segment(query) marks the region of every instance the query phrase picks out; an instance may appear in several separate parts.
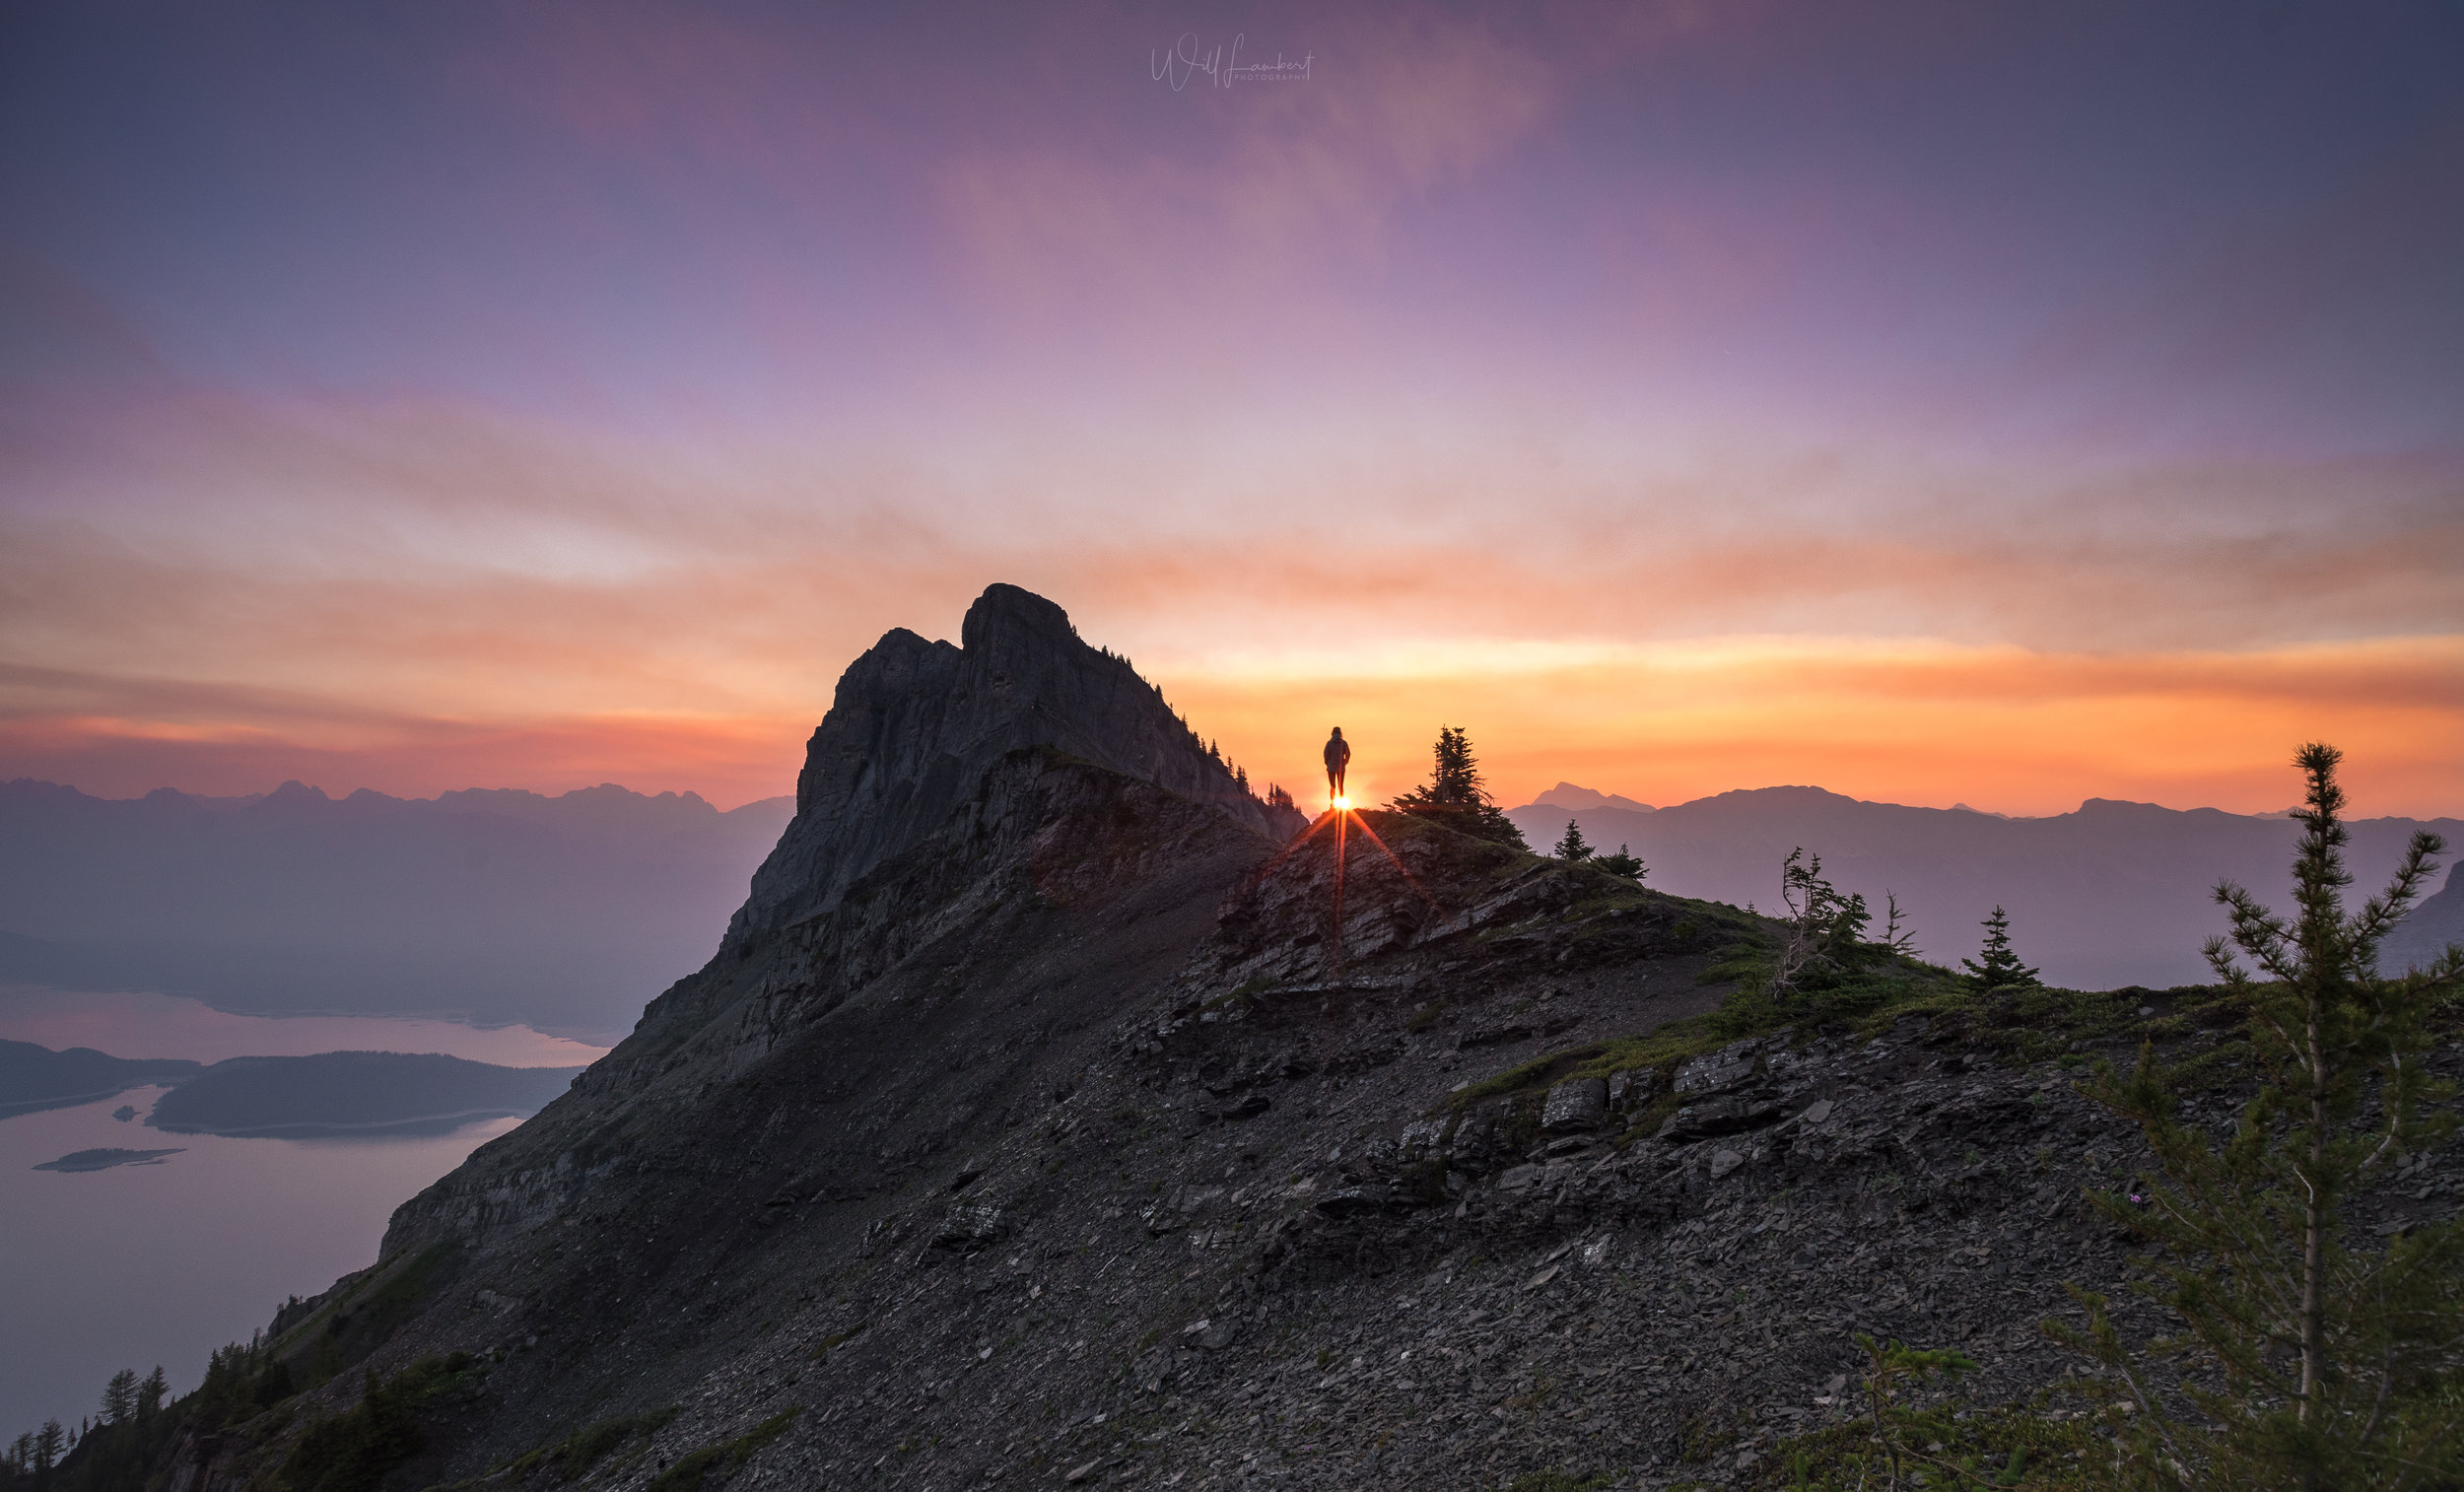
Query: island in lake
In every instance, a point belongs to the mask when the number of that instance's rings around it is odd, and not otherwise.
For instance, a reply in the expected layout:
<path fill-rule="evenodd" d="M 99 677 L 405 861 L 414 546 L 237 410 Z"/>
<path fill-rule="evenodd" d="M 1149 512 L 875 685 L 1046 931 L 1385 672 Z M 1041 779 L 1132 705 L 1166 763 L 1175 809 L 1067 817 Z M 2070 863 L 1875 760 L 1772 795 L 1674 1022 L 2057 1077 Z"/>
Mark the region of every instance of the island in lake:
<path fill-rule="evenodd" d="M 299 1138 L 375 1134 L 440 1134 L 480 1119 L 532 1114 L 567 1089 L 581 1068 L 513 1068 L 438 1054 L 345 1051 L 303 1056 L 252 1056 L 220 1061 L 162 1096 L 144 1122 L 169 1132 Z"/>
<path fill-rule="evenodd" d="M 208 1065 L 186 1060 L 131 1060 L 81 1048 L 59 1052 L 23 1042 L 0 1042 L 0 1118 L 93 1102 L 136 1086 L 166 1085 L 144 1123 L 165 1131 L 245 1137 L 406 1136 L 442 1134 L 482 1119 L 531 1115 L 566 1090 L 581 1068 L 513 1068 L 434 1053 L 343 1051 L 295 1056 L 242 1056 Z M 110 1117 L 123 1122 L 137 1118 L 139 1110 L 123 1103 Z M 50 1169 L 101 1169 L 63 1163 Z"/>
<path fill-rule="evenodd" d="M 163 1164 L 163 1157 L 182 1153 L 183 1147 L 143 1150 L 116 1148 L 99 1148 L 76 1151 L 52 1161 L 36 1164 L 33 1170 L 71 1173 L 97 1172 L 122 1166 Z"/>

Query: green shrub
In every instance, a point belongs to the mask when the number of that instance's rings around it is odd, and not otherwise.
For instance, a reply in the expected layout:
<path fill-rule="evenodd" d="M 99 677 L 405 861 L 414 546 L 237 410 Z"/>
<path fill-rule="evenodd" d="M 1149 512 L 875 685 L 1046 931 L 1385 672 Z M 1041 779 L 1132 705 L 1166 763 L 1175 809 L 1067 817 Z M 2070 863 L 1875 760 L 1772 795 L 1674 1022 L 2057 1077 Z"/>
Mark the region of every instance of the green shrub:
<path fill-rule="evenodd" d="M 388 1472 L 425 1450 L 427 1441 L 416 1414 L 421 1407 L 463 1387 L 478 1372 L 476 1360 L 461 1352 L 450 1356 L 420 1359 L 389 1380 L 379 1380 L 372 1369 L 366 1373 L 361 1402 L 351 1410 L 314 1419 L 295 1443 L 281 1469 L 280 1480 L 289 1492 L 372 1492 Z"/>
<path fill-rule="evenodd" d="M 650 1492 L 699 1492 L 709 1475 L 730 1476 L 755 1455 L 783 1436 L 802 1411 L 800 1407 L 788 1409 L 766 1420 L 747 1433 L 728 1442 L 690 1453 L 666 1468 L 650 1485 Z"/>
<path fill-rule="evenodd" d="M 597 1421 L 574 1432 L 560 1443 L 524 1454 L 506 1468 L 514 1481 L 524 1480 L 543 1470 L 566 1482 L 583 1475 L 594 1463 L 636 1436 L 649 1437 L 675 1417 L 678 1408 L 670 1407 Z"/>

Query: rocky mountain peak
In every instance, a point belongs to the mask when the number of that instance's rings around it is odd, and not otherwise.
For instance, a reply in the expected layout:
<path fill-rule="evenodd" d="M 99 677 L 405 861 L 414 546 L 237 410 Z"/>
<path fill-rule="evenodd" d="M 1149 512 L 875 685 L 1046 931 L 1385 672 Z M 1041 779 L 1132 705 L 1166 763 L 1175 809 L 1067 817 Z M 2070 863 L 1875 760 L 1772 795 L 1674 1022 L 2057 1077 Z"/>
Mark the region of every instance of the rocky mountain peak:
<path fill-rule="evenodd" d="M 1020 750 L 1049 749 L 1124 772 L 1281 840 L 1305 827 L 1298 813 L 1271 809 L 1248 791 L 1127 660 L 1082 642 L 1061 606 L 1015 585 L 993 584 L 977 599 L 963 620 L 960 647 L 895 628 L 847 668 L 830 710 L 811 738 L 797 787 L 797 814 L 753 882 L 752 895 L 729 930 L 729 945 L 830 909 L 865 874 L 934 834 L 1003 757 Z"/>

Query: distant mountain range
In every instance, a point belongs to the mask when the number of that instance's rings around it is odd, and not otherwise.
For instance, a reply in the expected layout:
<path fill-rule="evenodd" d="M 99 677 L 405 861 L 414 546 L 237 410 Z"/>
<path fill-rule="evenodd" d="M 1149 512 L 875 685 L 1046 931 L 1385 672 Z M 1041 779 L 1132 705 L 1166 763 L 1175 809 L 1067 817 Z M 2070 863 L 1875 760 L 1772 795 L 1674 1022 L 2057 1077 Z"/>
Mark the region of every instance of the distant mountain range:
<path fill-rule="evenodd" d="M 1951 964 L 1977 953 L 1980 921 L 1999 904 L 2010 913 L 2016 947 L 2049 982 L 2070 987 L 2167 986 L 2210 979 L 2200 948 L 2225 924 L 2210 893 L 2220 878 L 2232 878 L 2279 907 L 2288 901 L 2288 868 L 2298 826 L 2290 819 L 2089 798 L 2072 813 L 2032 818 L 1867 802 L 1806 785 L 1738 790 L 1662 809 L 1563 782 L 1508 815 L 1538 849 L 1556 844 L 1570 818 L 1602 849 L 1627 845 L 1649 865 L 1647 884 L 1678 895 L 1777 910 L 1780 864 L 1793 847 L 1820 854 L 1826 876 L 1842 890 L 1865 894 L 1880 919 L 1886 892 L 1896 893 L 1927 958 Z M 2350 859 L 2361 893 L 2378 890 L 2416 829 L 2431 829 L 2464 853 L 2464 820 L 2381 818 L 2353 821 Z M 2464 883 L 2450 880 L 2388 941 L 2382 967 L 2425 961 L 2448 941 L 2464 941 Z"/>
<path fill-rule="evenodd" d="M 766 799 L 723 813 L 694 793 L 644 795 L 610 784 L 550 797 L 519 790 L 468 790 L 410 800 L 363 790 L 338 800 L 295 780 L 268 794 L 213 799 L 162 788 L 139 799 L 101 799 L 49 781 L 0 782 L 0 982 L 194 994 L 234 1011 L 450 1015 L 604 1038 L 627 1031 L 651 993 L 707 961 L 730 913 L 793 811 L 790 798 Z"/>
<path fill-rule="evenodd" d="M 765 799 L 724 813 L 693 793 L 647 795 L 609 784 L 551 797 L 519 790 L 468 790 L 410 800 L 364 790 L 339 799 L 294 781 L 267 795 L 211 799 L 161 788 L 141 799 L 103 800 L 58 784 L 22 780 L 0 784 L 0 982 L 193 994 L 231 1010 L 454 1016 L 611 1040 L 630 1028 L 652 993 L 703 963 L 793 813 L 791 798 Z M 1831 879 L 1880 907 L 1895 891 L 1928 956 L 1951 963 L 1976 950 L 1979 921 L 1998 904 L 2010 911 L 2019 951 L 2056 983 L 2083 987 L 2190 983 L 2207 978 L 2199 944 L 2224 925 L 2208 891 L 2223 876 L 2280 900 L 2295 826 L 2286 819 L 2090 799 L 2072 814 L 2033 819 L 1865 802 L 1807 786 L 1741 790 L 1667 808 L 1563 782 L 1510 815 L 1538 848 L 1553 845 L 1571 817 L 1601 848 L 1627 844 L 1651 865 L 1650 884 L 1681 895 L 1773 909 L 1780 861 L 1797 845 L 1821 854 Z M 2365 890 L 2381 881 L 2414 828 L 2430 827 L 2464 850 L 2464 821 L 2358 820 L 2352 860 Z M 2388 947 L 2387 963 L 2424 959 L 2464 933 L 2464 885 L 2431 896 Z"/>

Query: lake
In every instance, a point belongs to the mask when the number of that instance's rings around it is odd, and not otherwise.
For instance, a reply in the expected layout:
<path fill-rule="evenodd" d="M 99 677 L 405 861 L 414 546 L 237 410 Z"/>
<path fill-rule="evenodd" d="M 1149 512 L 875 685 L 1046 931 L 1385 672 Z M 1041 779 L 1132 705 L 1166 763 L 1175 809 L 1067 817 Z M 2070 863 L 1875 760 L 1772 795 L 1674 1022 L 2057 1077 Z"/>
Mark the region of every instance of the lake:
<path fill-rule="evenodd" d="M 110 1115 L 125 1104 L 144 1114 L 163 1089 L 138 1089 L 103 1101 L 0 1119 L 0 1442 L 54 1415 L 69 1424 L 97 1411 L 103 1384 L 115 1369 L 164 1367 L 175 1393 L 195 1387 L 211 1350 L 264 1326 L 287 1295 L 314 1295 L 340 1275 L 372 1263 L 392 1209 L 519 1120 L 483 1120 L 440 1137 L 301 1140 L 168 1134 Z M 252 1017 L 216 1012 L 194 1000 L 152 994 L 96 994 L 0 988 L 0 1037 L 54 1048 L 86 1046 L 119 1056 L 219 1060 L 236 1055 L 292 1055 L 333 1051 L 433 1051 L 511 1066 L 569 1066 L 592 1061 L 603 1050 L 516 1026 L 484 1030 L 443 1021 L 335 1016 Z M 85 1172 L 35 1171 L 34 1166 L 92 1148 L 150 1149 L 180 1148 L 151 1164 Z"/>

